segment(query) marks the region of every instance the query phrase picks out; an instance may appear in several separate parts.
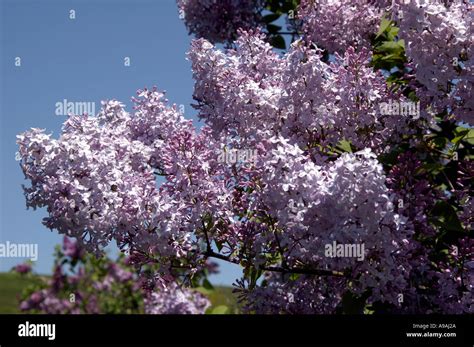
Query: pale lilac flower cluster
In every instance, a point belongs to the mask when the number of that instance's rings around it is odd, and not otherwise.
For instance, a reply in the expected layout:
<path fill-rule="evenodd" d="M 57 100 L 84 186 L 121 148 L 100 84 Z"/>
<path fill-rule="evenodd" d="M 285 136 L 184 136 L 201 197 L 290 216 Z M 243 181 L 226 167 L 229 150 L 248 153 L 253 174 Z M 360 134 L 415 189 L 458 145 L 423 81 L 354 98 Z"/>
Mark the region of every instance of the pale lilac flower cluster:
<path fill-rule="evenodd" d="M 346 289 L 348 284 L 344 278 L 323 276 L 301 276 L 293 281 L 288 281 L 288 275 L 275 274 L 273 273 L 268 275 L 265 279 L 268 283 L 266 287 L 261 286 L 257 287 L 251 291 L 242 293 L 245 300 L 245 305 L 244 310 L 261 314 L 333 314 L 341 304 L 343 294 Z"/>
<path fill-rule="evenodd" d="M 232 42 L 237 36 L 237 32 L 240 28 L 246 30 L 256 28 L 260 25 L 261 12 L 264 6 L 262 0 L 177 0 L 178 7 L 181 14 L 190 33 L 194 34 L 198 38 L 204 38 L 214 43 L 225 43 Z"/>
<path fill-rule="evenodd" d="M 418 91 L 419 96 L 425 104 L 430 104 L 435 112 L 442 112 L 446 107 L 453 112 L 457 119 L 472 124 L 474 120 L 474 110 L 473 85 L 474 81 L 473 52 L 472 44 L 474 40 L 473 6 L 472 2 L 465 0 L 445 1 L 437 0 L 433 1 L 415 0 L 397 1 L 393 9 L 400 28 L 399 36 L 405 40 L 406 55 L 412 60 L 416 75 L 416 79 L 421 85 Z"/>
<path fill-rule="evenodd" d="M 377 152 L 381 151 L 389 141 L 395 141 L 400 133 L 410 133 L 410 125 L 415 121 L 412 117 L 381 114 L 380 105 L 391 100 L 405 101 L 405 97 L 390 92 L 381 73 L 375 71 L 369 66 L 370 54 L 365 48 L 358 52 L 350 48 L 332 64 L 323 63 L 319 51 L 307 47 L 301 41 L 295 42 L 283 57 L 279 57 L 264 40 L 264 36 L 258 33 L 242 33 L 236 43 L 237 48 L 224 53 L 214 48 L 212 44 L 204 40 L 197 40 L 193 44 L 189 57 L 193 65 L 194 77 L 196 81 L 194 97 L 198 102 L 199 115 L 212 129 L 217 136 L 238 136 L 249 144 L 280 134 L 290 139 L 302 148 L 311 149 L 314 143 L 333 146 L 343 139 L 350 140 L 359 150 L 368 147 Z"/>
<path fill-rule="evenodd" d="M 373 1 L 363 0 L 353 0 L 349 2 L 342 0 L 302 0 L 297 14 L 303 23 L 302 30 L 306 40 L 314 43 L 319 47 L 327 50 L 331 53 L 337 52 L 342 53 L 351 46 L 357 49 L 364 47 L 370 48 L 371 38 L 376 35 L 381 18 L 383 14 L 383 10 L 375 5 Z M 386 1 L 380 3 L 384 6 Z"/>
<path fill-rule="evenodd" d="M 396 141 L 400 134 L 407 134 L 411 132 L 410 127 L 416 120 L 410 116 L 390 114 L 384 114 L 381 109 L 381 105 L 390 101 L 401 102 L 407 101 L 402 95 L 391 92 L 386 83 L 380 71 L 375 71 L 369 66 L 371 55 L 367 49 L 361 48 L 358 53 L 350 46 L 343 55 L 336 54 L 336 60 L 328 66 L 321 62 L 317 53 L 304 47 L 300 46 L 289 52 L 287 66 L 284 76 L 284 87 L 285 94 L 281 99 L 281 103 L 286 111 L 287 131 L 294 133 L 287 135 L 293 137 L 302 146 L 312 142 L 334 145 L 343 139 L 349 140 L 357 149 L 371 148 L 376 152 L 383 150 L 387 143 Z"/>
<path fill-rule="evenodd" d="M 369 149 L 353 154 L 346 153 L 334 162 L 318 166 L 308 159 L 298 146 L 289 144 L 287 140 L 282 138 L 272 140 L 274 147 L 262 161 L 262 170 L 260 202 L 268 211 L 269 216 L 278 223 L 271 232 L 286 266 L 290 268 L 304 267 L 329 270 L 344 273 L 343 277 L 331 278 L 327 281 L 341 284 L 341 291 L 331 284 L 331 293 L 320 298 L 315 293 L 328 283 L 318 285 L 311 289 L 319 280 L 304 277 L 294 287 L 296 297 L 310 291 L 315 295 L 307 300 L 313 304 L 301 312 L 320 312 L 328 303 L 326 299 L 333 303 L 326 309 L 334 308 L 349 283 L 353 292 L 361 294 L 367 289 L 371 287 L 371 295 L 367 298 L 369 302 L 378 301 L 396 304 L 397 294 L 405 290 L 408 284 L 405 277 L 411 268 L 405 257 L 408 241 L 411 236 L 411 230 L 405 227 L 403 218 L 395 214 L 389 191 L 385 186 L 385 178 L 382 168 Z M 354 257 L 329 258 L 325 252 L 325 246 L 334 243 L 364 245 L 364 262 Z M 278 283 L 278 281 L 266 289 L 259 289 L 258 292 L 280 288 L 286 295 L 293 284 Z M 295 312 L 301 309 L 298 305 L 288 302 L 285 306 L 286 312 Z M 261 298 L 256 300 L 258 305 L 266 305 Z M 304 306 L 301 296 L 299 303 Z"/>
<path fill-rule="evenodd" d="M 105 102 L 101 113 L 96 117 L 85 115 L 72 116 L 65 122 L 61 136 L 56 140 L 42 130 L 35 128 L 17 137 L 22 157 L 21 165 L 26 176 L 31 180 L 32 186 L 24 189 L 28 205 L 34 208 L 47 206 L 49 215 L 44 221 L 46 226 L 68 236 L 74 236 L 90 250 L 98 252 L 114 238 L 121 245 L 126 244 L 150 251 L 152 245 L 162 245 L 159 250 L 163 256 L 176 254 L 187 248 L 189 235 L 184 230 L 181 234 L 178 227 L 169 235 L 166 227 L 158 228 L 158 222 L 162 225 L 173 223 L 174 209 L 169 202 L 169 196 L 159 193 L 154 172 L 162 170 L 161 164 L 163 160 L 162 148 L 179 132 L 190 130 L 191 124 L 184 120 L 175 107 L 166 107 L 162 100 L 163 94 L 147 90 L 139 92 L 139 97 L 136 101 L 137 110 L 133 118 L 125 111 L 122 104 L 115 101 Z M 175 240 L 174 244 L 169 241 L 171 237 Z"/>
<path fill-rule="evenodd" d="M 112 290 L 114 283 L 126 283 L 134 279 L 134 274 L 131 272 L 114 263 L 110 263 L 107 269 L 107 273 L 101 281 L 97 281 L 93 283 L 93 287 L 97 290 L 102 291 L 108 291 Z M 79 279 L 74 279 L 74 281 L 80 281 L 80 277 Z"/>
<path fill-rule="evenodd" d="M 193 98 L 198 102 L 199 116 L 207 121 L 217 137 L 240 135 L 251 141 L 254 137 L 257 141 L 261 139 L 261 134 L 272 134 L 272 129 L 278 121 L 278 101 L 282 93 L 279 76 L 282 71 L 282 62 L 270 45 L 264 41 L 264 35 L 259 32 L 242 32 L 236 43 L 237 48 L 226 53 L 219 51 L 210 42 L 203 39 L 195 40 L 188 55 L 193 67 L 193 75 L 196 82 Z"/>
<path fill-rule="evenodd" d="M 181 287 L 174 282 L 169 284 L 164 288 L 156 290 L 148 294 L 145 298 L 145 313 L 150 314 L 204 314 L 206 310 L 210 305 L 209 300 L 203 295 L 193 290 Z"/>

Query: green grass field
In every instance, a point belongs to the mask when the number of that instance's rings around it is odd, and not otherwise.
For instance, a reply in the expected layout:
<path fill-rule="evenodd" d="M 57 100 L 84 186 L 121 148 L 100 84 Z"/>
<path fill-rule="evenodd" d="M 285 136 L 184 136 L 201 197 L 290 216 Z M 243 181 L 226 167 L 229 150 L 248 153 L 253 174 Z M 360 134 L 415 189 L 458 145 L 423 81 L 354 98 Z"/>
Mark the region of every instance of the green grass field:
<path fill-rule="evenodd" d="M 29 283 L 28 279 L 23 278 L 19 275 L 14 273 L 0 273 L 0 313 L 19 313 L 18 306 L 18 297 L 21 292 Z"/>
<path fill-rule="evenodd" d="M 24 278 L 18 274 L 14 273 L 0 273 L 0 314 L 6 314 L 19 313 L 18 306 L 18 298 L 23 289 L 29 284 L 29 280 Z M 228 287 L 216 287 L 215 290 L 211 291 L 208 296 L 212 304 L 212 308 L 220 307 L 222 305 L 226 305 L 229 309 L 226 313 L 235 313 L 238 311 L 237 304 L 235 297 L 232 293 L 232 288 Z"/>

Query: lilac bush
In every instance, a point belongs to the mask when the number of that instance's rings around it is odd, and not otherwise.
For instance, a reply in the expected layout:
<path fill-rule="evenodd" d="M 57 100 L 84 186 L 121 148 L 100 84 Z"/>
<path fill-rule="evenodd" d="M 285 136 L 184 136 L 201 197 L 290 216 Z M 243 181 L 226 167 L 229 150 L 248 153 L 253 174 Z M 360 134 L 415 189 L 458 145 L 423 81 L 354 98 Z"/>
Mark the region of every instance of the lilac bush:
<path fill-rule="evenodd" d="M 203 314 L 210 305 L 209 300 L 200 293 L 186 289 L 179 290 L 174 282 L 167 283 L 162 281 L 159 290 L 149 286 L 145 277 L 130 266 L 130 260 L 120 257 L 116 262 L 104 257 L 97 260 L 95 256 L 86 254 L 81 246 L 76 242 L 64 236 L 62 248 L 56 248 L 54 270 L 51 278 L 46 278 L 36 275 L 30 274 L 33 284 L 26 288 L 21 298 L 19 307 L 21 311 L 32 313 L 63 314 L 145 313 L 150 314 Z"/>
<path fill-rule="evenodd" d="M 303 1 L 299 13 L 304 30 L 302 37 L 293 42 L 287 52 L 275 52 L 262 28 L 223 30 L 226 37 L 193 40 L 189 54 L 195 81 L 194 105 L 204 125 L 198 130 L 156 88 L 139 90 L 130 114 L 118 100 L 104 101 L 97 117 L 85 114 L 68 117 L 57 140 L 41 129 L 32 129 L 18 136 L 22 169 L 31 186 L 24 188 L 28 207 L 48 209 L 45 225 L 77 240 L 80 247 L 99 256 L 113 240 L 137 268 L 148 267 L 144 310 L 149 313 L 199 313 L 207 309 L 206 299 L 192 291 L 199 274 L 208 270 L 210 257 L 240 265 L 244 275 L 234 283 L 245 312 L 268 313 L 474 313 L 472 198 L 472 129 L 459 121 L 470 122 L 471 42 L 468 26 L 473 7 L 463 2 L 422 6 L 411 14 L 406 10 L 416 2 L 380 1 L 332 2 Z M 199 14 L 198 2 L 182 1 L 192 31 L 200 37 L 198 26 L 209 22 L 209 13 Z M 109 291 L 115 282 L 128 282 L 132 276 L 112 264 L 96 288 Z M 425 77 L 430 74 L 454 85 L 450 91 L 438 89 Z M 229 49 L 220 50 L 213 44 L 233 37 L 238 36 Z M 459 56 L 459 66 L 448 66 L 437 58 Z M 68 257 L 80 257 L 74 246 L 65 245 Z M 386 13 L 397 14 L 400 25 L 381 17 Z M 337 245 L 361 253 L 340 254 Z M 424 55 L 427 44 L 431 55 Z M 55 311 L 62 304 L 54 301 Z"/>

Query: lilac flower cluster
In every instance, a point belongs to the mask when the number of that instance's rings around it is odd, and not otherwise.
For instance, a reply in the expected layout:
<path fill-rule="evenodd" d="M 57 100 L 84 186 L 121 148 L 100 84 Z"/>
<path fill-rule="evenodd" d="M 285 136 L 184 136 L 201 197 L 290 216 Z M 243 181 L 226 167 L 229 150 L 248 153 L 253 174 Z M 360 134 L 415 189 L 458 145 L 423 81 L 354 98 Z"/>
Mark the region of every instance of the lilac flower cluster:
<path fill-rule="evenodd" d="M 363 47 L 370 48 L 371 39 L 377 31 L 384 9 L 375 5 L 385 5 L 386 1 L 380 1 L 376 2 L 365 0 L 355 0 L 348 2 L 337 0 L 302 0 L 299 8 L 298 15 L 303 23 L 302 30 L 306 40 L 315 43 L 318 47 L 326 49 L 331 53 L 337 52 L 342 53 L 349 47 L 353 47 L 358 49 Z"/>
<path fill-rule="evenodd" d="M 65 122 L 61 136 L 57 141 L 40 129 L 33 129 L 17 137 L 22 157 L 21 164 L 25 174 L 32 182 L 32 186 L 25 189 L 27 205 L 34 208 L 47 206 L 49 214 L 43 224 L 66 235 L 75 237 L 90 251 L 99 252 L 113 238 L 120 244 L 136 245 L 148 252 L 154 244 L 162 244 L 161 252 L 166 255 L 178 253 L 187 247 L 189 234 L 173 231 L 174 245 L 168 243 L 165 224 L 173 223 L 173 209 L 166 194 L 160 194 L 156 185 L 154 170 L 162 170 L 158 163 L 163 161 L 162 147 L 172 138 L 176 141 L 177 133 L 189 131 L 191 124 L 183 120 L 176 107 L 166 107 L 161 100 L 164 95 L 154 91 L 139 91 L 136 116 L 132 118 L 123 109 L 123 105 L 115 101 L 105 102 L 101 113 L 96 117 L 85 115 L 72 116 Z M 163 226 L 158 234 L 158 222 Z M 165 242 L 159 242 L 159 238 L 167 238 Z"/>
<path fill-rule="evenodd" d="M 263 6 L 263 0 L 177 0 L 178 7 L 184 18 L 185 23 L 190 33 L 195 35 L 199 38 L 204 38 L 214 43 L 222 43 L 231 42 L 236 38 L 238 29 L 242 29 L 246 30 L 258 27 L 260 23 L 261 13 Z"/>
<path fill-rule="evenodd" d="M 393 304 L 397 304 L 397 293 L 403 292 L 408 285 L 405 275 L 411 267 L 405 256 L 409 249 L 407 244 L 413 231 L 405 226 L 405 219 L 394 213 L 392 200 L 386 187 L 382 168 L 369 149 L 353 154 L 346 153 L 334 162 L 320 167 L 304 158 L 303 152 L 296 146 L 291 146 L 284 140 L 278 140 L 276 148 L 265 162 L 266 169 L 261 181 L 265 189 L 261 194 L 262 205 L 268 209 L 270 216 L 279 223 L 272 232 L 287 268 L 320 268 L 338 272 L 340 276 L 329 277 L 322 284 L 319 277 L 302 277 L 295 283 L 283 282 L 273 275 L 268 281 L 272 284 L 265 288 L 258 288 L 255 293 L 250 293 L 251 309 L 263 313 L 276 313 L 280 311 L 288 313 L 302 313 L 331 312 L 338 305 L 345 290 L 350 286 L 353 293 L 361 294 L 371 287 L 371 295 L 367 298 L 369 302 L 379 301 Z M 364 244 L 366 261 L 359 261 L 354 257 L 330 258 L 325 253 L 325 245 L 335 242 L 342 244 Z M 265 302 L 264 297 L 274 298 L 276 292 L 286 304 L 280 305 L 275 301 Z M 291 292 L 294 298 L 288 297 Z"/>
<path fill-rule="evenodd" d="M 398 135 L 410 133 L 410 126 L 415 120 L 407 116 L 381 114 L 380 104 L 394 100 L 405 101 L 404 96 L 390 92 L 381 73 L 375 71 L 369 66 L 370 54 L 365 48 L 358 53 L 351 47 L 332 64 L 323 63 L 319 51 L 308 48 L 302 41 L 295 42 L 283 57 L 279 57 L 264 40 L 264 36 L 258 32 L 242 33 L 236 43 L 237 48 L 224 53 L 216 49 L 207 40 L 194 41 L 189 57 L 193 65 L 194 77 L 196 81 L 194 97 L 198 102 L 199 116 L 207 122 L 217 136 L 241 136 L 249 145 L 280 133 L 302 148 L 311 149 L 314 143 L 333 146 L 343 139 L 350 140 L 359 150 L 368 147 L 379 153 L 386 145 L 388 140 L 395 141 Z"/>
<path fill-rule="evenodd" d="M 407 56 L 412 60 L 417 82 L 420 84 L 418 94 L 424 104 L 430 105 L 437 114 L 448 107 L 457 119 L 472 124 L 474 120 L 473 75 L 473 51 L 472 44 L 474 39 L 473 4 L 467 0 L 443 1 L 439 0 L 433 1 L 411 0 L 409 1 L 397 1 L 393 10 L 400 27 L 400 37 L 404 39 Z"/>
<path fill-rule="evenodd" d="M 396 208 L 397 212 L 407 217 L 413 225 L 414 229 L 419 233 L 432 236 L 435 230 L 428 222 L 427 214 L 434 206 L 437 201 L 442 198 L 441 193 L 433 188 L 425 175 L 421 174 L 422 164 L 415 154 L 411 152 L 406 152 L 399 155 L 397 159 L 397 163 L 389 172 L 387 178 L 387 187 L 395 194 Z"/>
<path fill-rule="evenodd" d="M 244 294 L 246 304 L 244 309 L 248 311 L 253 311 L 259 314 L 332 314 L 336 311 L 342 300 L 342 295 L 348 284 L 345 279 L 340 277 L 314 276 L 301 276 L 295 280 L 289 281 L 287 276 L 273 273 L 266 276 L 267 286 L 260 286 Z"/>
<path fill-rule="evenodd" d="M 145 299 L 145 313 L 150 314 L 203 314 L 210 305 L 209 300 L 204 295 L 186 288 L 179 287 L 175 282 L 160 290 L 150 293 Z"/>
<path fill-rule="evenodd" d="M 445 244 L 449 252 L 448 258 L 440 258 L 437 251 L 425 245 L 431 238 L 435 238 L 437 231 L 433 225 L 429 223 L 429 215 L 437 202 L 447 201 L 449 197 L 433 187 L 430 183 L 420 160 L 415 153 L 405 152 L 397 157 L 397 164 L 392 167 L 387 178 L 387 185 L 395 195 L 397 212 L 406 217 L 416 233 L 416 240 L 411 241 L 412 273 L 408 279 L 417 285 L 406 291 L 406 301 L 405 312 L 415 313 L 419 312 L 430 313 L 442 312 L 447 313 L 461 313 L 474 312 L 474 280 L 473 276 L 474 256 L 473 239 L 468 237 L 461 237 Z M 456 184 L 460 188 L 451 193 L 461 201 L 468 196 L 469 184 L 462 177 Z M 464 222 L 467 230 L 471 229 L 468 224 L 472 218 L 472 208 L 466 201 L 460 214 L 460 220 Z M 429 290 L 414 290 L 421 287 L 429 288 Z M 463 171 L 469 172 L 467 168 L 463 168 Z M 462 166 L 469 165 L 469 161 Z M 437 307 L 432 304 L 437 303 Z"/>
<path fill-rule="evenodd" d="M 427 180 L 414 177 L 420 163 L 412 158 L 400 158 L 400 166 L 394 168 L 386 184 L 383 170 L 371 152 L 382 153 L 387 145 L 397 141 L 423 125 L 422 119 L 409 119 L 402 115 L 382 114 L 379 107 L 382 102 L 407 100 L 387 87 L 383 76 L 373 71 L 369 65 L 370 53 L 363 47 L 358 53 L 351 47 L 331 64 L 323 63 L 317 50 L 308 49 L 301 41 L 294 44 L 284 57 L 278 57 L 264 41 L 261 34 L 242 32 L 235 49 L 223 54 L 205 40 L 196 40 L 190 53 L 196 83 L 194 96 L 198 103 L 196 107 L 217 139 L 231 138 L 243 145 L 261 144 L 263 148 L 254 167 L 250 169 L 255 181 L 242 209 L 257 211 L 250 216 L 263 222 L 256 225 L 252 219 L 244 219 L 227 226 L 235 243 L 245 244 L 255 264 L 265 267 L 268 255 L 277 252 L 288 270 L 300 267 L 326 269 L 345 273 L 344 277 L 325 277 L 323 285 L 315 277 L 301 276 L 297 283 L 271 276 L 267 286 L 255 288 L 246 292 L 250 312 L 334 312 L 348 287 L 354 295 L 364 295 L 368 303 L 381 302 L 391 305 L 392 310 L 405 310 L 409 307 L 420 312 L 436 311 L 441 308 L 400 305 L 400 295 L 415 297 L 419 294 L 413 280 L 417 272 L 434 279 L 440 275 L 439 271 L 423 270 L 430 267 L 430 253 L 423 253 L 423 248 L 414 238 L 416 232 L 432 235 L 434 230 L 426 217 L 440 195 Z M 371 261 L 359 263 L 352 258 L 330 259 L 324 257 L 323 246 L 334 240 L 344 244 L 364 243 L 368 249 L 367 256 Z M 354 146 L 365 150 L 356 154 L 344 154 L 336 160 L 321 151 L 321 145 L 334 146 L 343 139 L 349 139 Z M 460 312 L 455 308 L 444 307 L 445 312 Z M 436 301 L 434 294 L 427 297 L 432 305 Z M 230 254 L 235 254 L 236 248 L 231 248 Z"/>
<path fill-rule="evenodd" d="M 27 263 L 22 263 L 17 265 L 13 268 L 13 272 L 14 271 L 20 274 L 27 274 L 31 272 L 32 271 L 32 267 L 31 264 Z"/>
<path fill-rule="evenodd" d="M 85 253 L 85 251 L 78 243 L 67 237 L 63 237 L 63 243 L 62 250 L 64 255 L 68 257 L 72 260 L 78 260 L 82 259 Z"/>

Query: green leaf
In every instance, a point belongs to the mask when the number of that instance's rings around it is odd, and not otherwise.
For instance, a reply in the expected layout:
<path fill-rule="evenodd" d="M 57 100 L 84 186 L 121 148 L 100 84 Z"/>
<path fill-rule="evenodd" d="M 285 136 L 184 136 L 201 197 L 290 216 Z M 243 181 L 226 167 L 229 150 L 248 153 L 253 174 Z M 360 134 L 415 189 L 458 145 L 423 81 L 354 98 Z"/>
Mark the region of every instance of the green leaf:
<path fill-rule="evenodd" d="M 442 164 L 438 163 L 427 163 L 423 165 L 423 169 L 427 170 L 428 172 L 436 175 L 444 169 L 444 167 Z"/>
<path fill-rule="evenodd" d="M 366 303 L 366 297 L 367 295 L 365 293 L 360 297 L 355 296 L 355 295 L 348 291 L 347 292 L 343 294 L 342 301 L 343 313 L 346 314 L 362 314 Z"/>
<path fill-rule="evenodd" d="M 365 305 L 364 312 L 362 312 L 366 315 L 374 314 L 375 311 L 370 307 L 372 306 L 367 305 L 366 307 Z"/>
<path fill-rule="evenodd" d="M 203 281 L 203 287 L 208 290 L 213 290 L 214 288 L 207 278 L 206 277 Z"/>
<path fill-rule="evenodd" d="M 435 144 L 437 148 L 442 149 L 444 149 L 446 145 L 449 141 L 447 138 L 443 137 L 437 137 L 433 139 L 433 143 Z"/>
<path fill-rule="evenodd" d="M 286 45 L 285 41 L 281 35 L 277 35 L 279 36 L 273 36 L 270 40 L 270 44 L 274 47 L 278 49 L 286 49 Z"/>
<path fill-rule="evenodd" d="M 399 30 L 399 28 L 395 26 L 392 26 L 389 31 L 387 36 L 388 40 L 393 41 L 398 34 Z"/>
<path fill-rule="evenodd" d="M 267 24 L 267 29 L 270 34 L 277 34 L 282 27 L 277 25 L 271 24 Z"/>
<path fill-rule="evenodd" d="M 382 18 L 381 24 L 378 32 L 376 36 L 376 38 L 377 38 L 385 32 L 385 30 L 391 25 L 392 21 L 385 18 Z"/>
<path fill-rule="evenodd" d="M 459 220 L 456 212 L 454 208 L 449 203 L 445 201 L 441 201 L 436 204 L 432 211 L 433 217 L 438 217 L 438 219 L 433 221 L 434 224 L 443 228 L 448 231 L 457 232 L 464 232 L 462 225 Z"/>
<path fill-rule="evenodd" d="M 387 52 L 390 53 L 394 54 L 401 53 L 404 51 L 404 44 L 403 40 L 400 40 L 395 42 L 393 41 L 386 41 L 377 47 L 377 51 Z"/>
<path fill-rule="evenodd" d="M 294 281 L 301 277 L 303 275 L 294 273 L 289 276 L 290 281 Z"/>
<path fill-rule="evenodd" d="M 265 8 L 270 11 L 277 14 L 286 14 L 291 10 L 296 10 L 296 9 L 299 4 L 299 0 L 266 0 L 265 3 L 266 3 L 266 7 Z"/>
<path fill-rule="evenodd" d="M 345 140 L 341 140 L 337 146 L 340 149 L 345 152 L 352 153 L 351 143 L 349 141 Z"/>
<path fill-rule="evenodd" d="M 460 222 L 456 213 L 453 209 L 452 212 L 452 213 L 448 215 L 445 219 L 445 228 L 449 231 L 464 232 L 464 230 L 461 223 Z"/>
<path fill-rule="evenodd" d="M 250 270 L 250 283 L 249 287 L 252 288 L 256 287 L 257 281 L 262 274 L 262 270 L 258 269 L 252 267 Z"/>
<path fill-rule="evenodd" d="M 469 144 L 474 145 L 474 129 L 470 129 L 468 134 L 467 135 L 464 139 L 464 141 L 468 142 Z"/>
<path fill-rule="evenodd" d="M 216 240 L 215 243 L 217 248 L 219 252 L 222 250 L 223 246 L 223 242 L 218 240 Z"/>
<path fill-rule="evenodd" d="M 193 290 L 195 290 L 200 293 L 204 295 L 208 296 L 212 294 L 213 290 L 206 289 L 205 287 L 198 287 Z"/>
<path fill-rule="evenodd" d="M 220 305 L 212 309 L 211 314 L 228 314 L 230 310 L 229 309 L 227 306 L 223 305 Z"/>
<path fill-rule="evenodd" d="M 457 144 L 460 141 L 465 137 L 465 133 L 464 135 L 458 136 L 452 139 L 451 141 L 453 144 Z"/>
<path fill-rule="evenodd" d="M 265 23 L 270 23 L 274 21 L 280 17 L 280 14 L 270 14 L 266 15 L 262 18 Z"/>
<path fill-rule="evenodd" d="M 390 63 L 400 63 L 404 61 L 403 57 L 396 53 L 392 53 L 394 54 L 389 54 L 384 56 L 380 58 L 382 61 Z"/>

